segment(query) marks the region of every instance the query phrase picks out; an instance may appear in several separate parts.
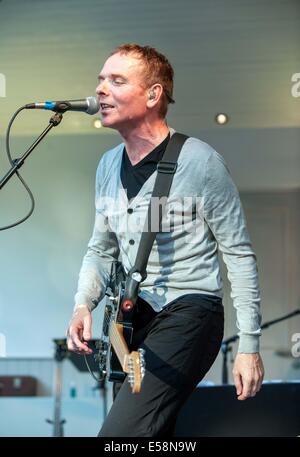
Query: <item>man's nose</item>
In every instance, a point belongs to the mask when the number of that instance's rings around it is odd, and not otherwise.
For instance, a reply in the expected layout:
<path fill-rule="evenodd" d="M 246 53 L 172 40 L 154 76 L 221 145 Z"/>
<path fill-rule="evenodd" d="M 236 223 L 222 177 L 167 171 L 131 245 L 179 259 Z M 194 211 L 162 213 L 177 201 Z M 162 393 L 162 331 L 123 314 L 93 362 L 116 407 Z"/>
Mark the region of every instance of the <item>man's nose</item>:
<path fill-rule="evenodd" d="M 108 85 L 106 80 L 101 80 L 96 88 L 96 94 L 99 95 L 107 95 L 108 93 Z"/>

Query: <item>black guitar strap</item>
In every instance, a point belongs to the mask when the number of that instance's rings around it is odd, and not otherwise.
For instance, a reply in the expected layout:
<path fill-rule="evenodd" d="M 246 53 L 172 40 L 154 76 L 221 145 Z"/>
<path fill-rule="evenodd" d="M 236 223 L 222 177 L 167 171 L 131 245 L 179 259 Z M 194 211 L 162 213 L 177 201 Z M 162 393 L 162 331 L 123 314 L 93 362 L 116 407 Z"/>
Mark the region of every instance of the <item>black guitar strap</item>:
<path fill-rule="evenodd" d="M 137 253 L 135 264 L 128 273 L 125 286 L 125 291 L 122 306 L 124 311 L 132 309 L 138 296 L 139 284 L 147 278 L 146 269 L 150 253 L 156 236 L 161 230 L 162 217 L 164 213 L 171 186 L 177 167 L 177 161 L 182 147 L 189 136 L 176 132 L 171 136 L 162 159 L 157 166 L 157 175 L 149 205 L 148 212 Z"/>

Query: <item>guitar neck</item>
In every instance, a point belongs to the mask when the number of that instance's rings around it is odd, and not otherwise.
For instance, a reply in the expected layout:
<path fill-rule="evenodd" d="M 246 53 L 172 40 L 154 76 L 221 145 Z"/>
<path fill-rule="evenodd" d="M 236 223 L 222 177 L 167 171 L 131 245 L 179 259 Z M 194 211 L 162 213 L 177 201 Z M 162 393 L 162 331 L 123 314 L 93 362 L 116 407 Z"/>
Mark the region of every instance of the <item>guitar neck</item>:
<path fill-rule="evenodd" d="M 109 325 L 108 334 L 110 342 L 115 354 L 117 357 L 122 368 L 123 372 L 127 374 L 127 379 L 131 387 L 132 393 L 136 393 L 140 392 L 142 379 L 145 373 L 145 367 L 144 350 L 141 348 L 136 351 L 129 352 L 129 349 L 127 345 L 127 338 L 125 339 L 124 332 L 128 332 L 129 328 L 128 326 L 125 327 L 114 320 L 112 320 Z M 130 338 L 130 334 L 128 338 Z"/>
<path fill-rule="evenodd" d="M 110 341 L 117 356 L 124 372 L 128 373 L 128 367 L 127 360 L 128 362 L 129 351 L 125 339 L 123 335 L 123 325 L 119 324 L 112 320 L 109 331 L 109 335 Z"/>

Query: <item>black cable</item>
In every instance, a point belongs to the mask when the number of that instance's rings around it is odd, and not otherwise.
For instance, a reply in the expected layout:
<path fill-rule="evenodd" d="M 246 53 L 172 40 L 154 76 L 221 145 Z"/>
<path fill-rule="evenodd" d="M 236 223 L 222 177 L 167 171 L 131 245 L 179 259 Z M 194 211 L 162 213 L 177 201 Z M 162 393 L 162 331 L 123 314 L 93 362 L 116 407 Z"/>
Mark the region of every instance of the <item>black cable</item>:
<path fill-rule="evenodd" d="M 17 170 L 16 174 L 19 179 L 27 191 L 29 195 L 31 202 L 31 207 L 27 215 L 21 219 L 14 223 L 6 226 L 0 227 L 0 231 L 5 230 L 11 228 L 20 224 L 26 220 L 30 217 L 34 210 L 35 204 L 34 198 L 32 193 L 28 186 Z M 20 112 L 21 111 L 27 107 L 23 106 L 17 110 L 14 114 L 9 122 L 6 133 L 6 152 L 11 166 L 15 165 L 17 159 L 13 159 L 11 156 L 10 149 L 10 145 L 9 141 L 10 131 L 13 123 L 15 119 Z"/>
<path fill-rule="evenodd" d="M 83 354 L 86 365 L 91 376 L 99 383 L 103 381 L 103 378 L 99 377 L 96 377 L 96 376 L 93 372 L 90 367 L 87 359 L 86 354 Z"/>

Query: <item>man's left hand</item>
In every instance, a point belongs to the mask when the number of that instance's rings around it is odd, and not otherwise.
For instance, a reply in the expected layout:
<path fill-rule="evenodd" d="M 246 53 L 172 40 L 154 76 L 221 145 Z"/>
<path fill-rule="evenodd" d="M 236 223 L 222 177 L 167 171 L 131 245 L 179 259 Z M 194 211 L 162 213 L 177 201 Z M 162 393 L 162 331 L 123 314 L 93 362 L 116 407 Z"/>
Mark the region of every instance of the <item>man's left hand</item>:
<path fill-rule="evenodd" d="M 234 382 L 236 387 L 237 396 L 238 400 L 245 400 L 250 397 L 254 397 L 261 387 L 263 381 L 264 373 L 264 368 L 262 360 L 259 353 L 237 353 L 234 364 L 233 371 Z"/>

